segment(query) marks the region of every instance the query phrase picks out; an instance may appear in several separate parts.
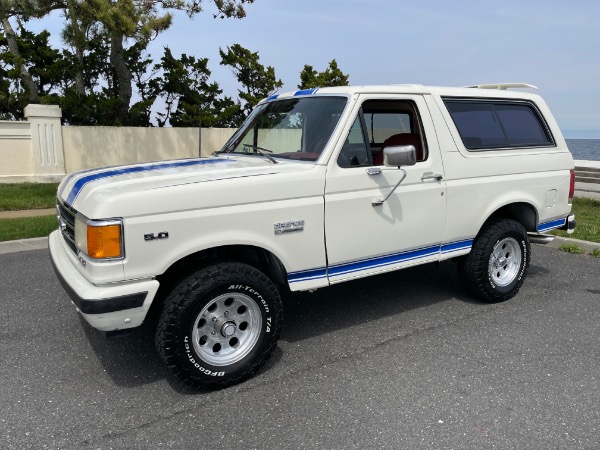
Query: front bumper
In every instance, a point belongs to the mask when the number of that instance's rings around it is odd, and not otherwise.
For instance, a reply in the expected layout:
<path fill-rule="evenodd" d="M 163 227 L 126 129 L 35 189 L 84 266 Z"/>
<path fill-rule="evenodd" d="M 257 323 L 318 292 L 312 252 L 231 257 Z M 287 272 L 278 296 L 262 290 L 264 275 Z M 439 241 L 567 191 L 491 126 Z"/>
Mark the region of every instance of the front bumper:
<path fill-rule="evenodd" d="M 49 247 L 52 264 L 59 280 L 72 301 L 76 308 L 91 326 L 102 331 L 112 331 L 133 328 L 141 325 L 156 294 L 160 283 L 156 280 L 148 280 L 117 283 L 98 286 L 91 283 L 74 267 L 66 252 L 71 250 L 66 249 L 58 230 L 49 235 Z"/>

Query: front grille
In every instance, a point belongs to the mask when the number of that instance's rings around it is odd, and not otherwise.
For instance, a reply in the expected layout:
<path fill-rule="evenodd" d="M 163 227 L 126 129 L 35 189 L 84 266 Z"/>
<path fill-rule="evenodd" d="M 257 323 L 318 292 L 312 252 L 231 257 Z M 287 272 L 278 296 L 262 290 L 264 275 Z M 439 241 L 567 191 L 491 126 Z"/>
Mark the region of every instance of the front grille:
<path fill-rule="evenodd" d="M 64 239 L 67 244 L 76 255 L 78 253 L 75 241 L 75 219 L 77 212 L 59 199 L 57 199 L 57 206 L 59 217 L 59 228 Z"/>

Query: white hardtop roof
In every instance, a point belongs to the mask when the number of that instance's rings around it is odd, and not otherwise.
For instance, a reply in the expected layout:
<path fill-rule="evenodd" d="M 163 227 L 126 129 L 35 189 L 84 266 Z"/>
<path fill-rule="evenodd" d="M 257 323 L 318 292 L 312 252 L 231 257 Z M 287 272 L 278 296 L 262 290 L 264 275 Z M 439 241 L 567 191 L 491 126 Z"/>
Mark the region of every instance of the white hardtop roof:
<path fill-rule="evenodd" d="M 330 95 L 341 94 L 345 95 L 364 94 L 424 94 L 433 93 L 444 96 L 485 97 L 528 97 L 533 94 L 522 92 L 509 91 L 506 89 L 515 88 L 523 88 L 538 89 L 535 86 L 524 83 L 499 83 L 497 84 L 482 84 L 464 87 L 450 87 L 428 86 L 413 84 L 372 85 L 360 86 L 346 86 L 319 88 L 301 90 L 282 93 L 272 95 L 264 100 L 272 100 L 293 97 L 317 95 Z"/>

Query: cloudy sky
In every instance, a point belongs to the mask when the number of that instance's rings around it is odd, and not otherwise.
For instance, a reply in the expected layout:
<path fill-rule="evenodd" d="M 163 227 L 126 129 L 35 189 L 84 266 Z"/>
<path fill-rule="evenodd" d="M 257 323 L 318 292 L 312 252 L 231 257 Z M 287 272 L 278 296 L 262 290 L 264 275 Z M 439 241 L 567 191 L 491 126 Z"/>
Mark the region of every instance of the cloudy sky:
<path fill-rule="evenodd" d="M 408 83 L 451 86 L 503 82 L 525 82 L 536 85 L 550 106 L 567 137 L 600 137 L 600 0 L 505 0 L 498 2 L 478 0 L 258 0 L 246 7 L 247 17 L 242 20 L 213 20 L 211 4 L 205 0 L 206 11 L 191 19 L 184 15 L 176 15 L 172 28 L 158 37 L 150 46 L 150 53 L 157 61 L 162 54 L 162 47 L 169 46 L 176 56 L 182 53 L 208 58 L 213 77 L 229 95 L 235 95 L 237 87 L 231 71 L 219 65 L 218 49 L 237 43 L 253 51 L 258 51 L 263 64 L 274 66 L 277 76 L 284 81 L 283 91 L 295 90 L 304 64 L 309 64 L 322 71 L 331 59 L 336 59 L 341 69 L 350 75 L 350 84 L 375 84 Z M 57 37 L 61 19 L 55 16 L 54 21 L 47 19 L 36 26 L 49 29 Z"/>

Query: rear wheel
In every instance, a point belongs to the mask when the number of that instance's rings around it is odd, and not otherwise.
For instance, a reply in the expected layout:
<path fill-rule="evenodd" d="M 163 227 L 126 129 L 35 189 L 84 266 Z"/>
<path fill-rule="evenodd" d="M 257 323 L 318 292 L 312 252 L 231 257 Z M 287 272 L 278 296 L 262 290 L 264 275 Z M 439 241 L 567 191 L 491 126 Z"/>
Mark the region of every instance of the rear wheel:
<path fill-rule="evenodd" d="M 192 387 L 219 388 L 237 383 L 251 376 L 268 359 L 276 344 L 279 334 L 281 322 L 281 302 L 279 294 L 272 282 L 260 271 L 248 265 L 235 263 L 222 263 L 200 270 L 179 283 L 167 298 L 156 330 L 156 346 L 161 357 L 177 377 Z"/>
<path fill-rule="evenodd" d="M 459 275 L 462 283 L 473 296 L 485 302 L 500 302 L 510 299 L 517 293 L 524 281 L 529 266 L 530 256 L 530 246 L 526 231 L 520 223 L 509 219 L 497 219 L 489 224 L 475 239 L 471 253 L 461 260 L 458 267 Z"/>

